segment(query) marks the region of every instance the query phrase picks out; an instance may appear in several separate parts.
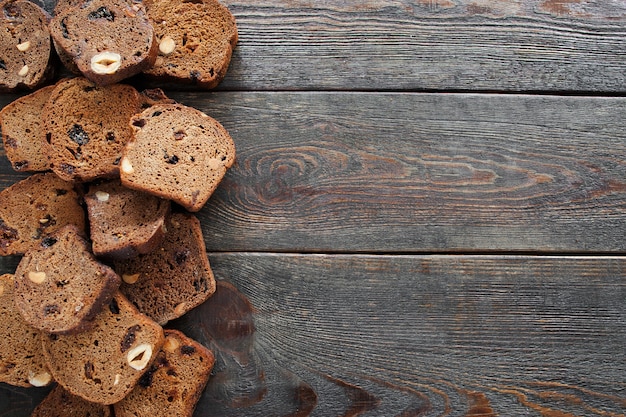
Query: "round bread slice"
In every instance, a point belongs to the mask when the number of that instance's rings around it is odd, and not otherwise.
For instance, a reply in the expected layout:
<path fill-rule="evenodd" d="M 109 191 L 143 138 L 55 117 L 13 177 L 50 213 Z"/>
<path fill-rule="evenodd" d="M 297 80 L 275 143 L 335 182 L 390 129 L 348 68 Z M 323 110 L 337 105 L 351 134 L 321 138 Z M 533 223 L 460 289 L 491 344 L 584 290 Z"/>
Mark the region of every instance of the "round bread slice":
<path fill-rule="evenodd" d="M 91 0 L 74 6 L 61 8 L 50 22 L 50 31 L 56 47 L 71 57 L 82 74 L 87 78 L 100 85 L 112 84 L 139 73 L 153 65 L 158 47 L 155 39 L 152 25 L 148 19 L 141 2 L 131 2 L 124 0 Z"/>
<path fill-rule="evenodd" d="M 10 274 L 0 275 L 0 318 L 2 325 L 0 325 L 0 382 L 22 387 L 45 386 L 52 382 L 51 375 L 45 363 L 41 343 L 41 332 L 28 324 L 14 306 L 14 277 Z"/>
<path fill-rule="evenodd" d="M 183 417 L 192 417 L 195 408 L 206 385 L 215 362 L 214 354 L 204 346 L 177 330 L 165 330 L 165 341 L 153 364 L 143 376 L 130 394 L 113 406 L 116 417 L 152 417 L 161 415 Z"/>
<path fill-rule="evenodd" d="M 31 326 L 49 333 L 74 333 L 82 331 L 92 325 L 91 321 L 110 300 L 114 293 L 119 287 L 121 281 L 119 276 L 109 267 L 98 262 L 90 252 L 88 244 L 74 225 L 69 225 L 43 239 L 38 249 L 28 251 L 20 261 L 15 273 L 15 305 L 22 316 Z"/>
<path fill-rule="evenodd" d="M 4 0 L 0 5 L 0 91 L 13 91 L 19 89 L 33 89 L 38 87 L 52 76 L 54 67 L 51 60 L 53 48 L 48 27 L 49 15 L 41 8 L 30 1 L 22 0 Z"/>
<path fill-rule="evenodd" d="M 45 140 L 42 124 L 42 110 L 55 86 L 50 85 L 39 89 L 25 96 L 20 97 L 7 105 L 0 111 L 0 126 L 5 153 L 14 170 L 23 172 L 46 171 L 50 168 L 46 155 Z"/>
<path fill-rule="evenodd" d="M 175 201 L 193 213 L 200 210 L 212 194 L 235 159 L 235 145 L 227 131 L 219 122 L 198 110 L 181 104 L 157 104 L 132 117 L 131 124 L 134 131 L 133 137 L 124 150 L 120 166 L 120 176 L 123 185 Z"/>
<path fill-rule="evenodd" d="M 39 404 L 33 411 L 30 417 L 110 417 L 113 415 L 111 406 L 102 405 L 89 402 L 80 397 L 71 394 L 60 385 L 56 385 L 49 393 Z"/>
<path fill-rule="evenodd" d="M 55 380 L 69 392 L 91 402 L 108 405 L 118 402 L 131 392 L 141 376 L 149 369 L 164 341 L 163 328 L 138 311 L 119 291 L 96 318 L 93 326 L 90 330 L 72 335 L 46 335 L 42 336 L 44 357 Z"/>
<path fill-rule="evenodd" d="M 67 181 L 89 181 L 99 178 L 113 178 L 119 176 L 119 164 L 123 148 L 130 139 L 132 131 L 128 124 L 131 116 L 140 110 L 142 101 L 138 92 L 133 86 L 118 84 L 107 86 L 98 86 L 82 76 L 61 81 L 57 84 L 43 110 L 44 130 L 46 136 L 48 156 L 52 170 L 60 177 Z"/>
<path fill-rule="evenodd" d="M 93 252 L 96 256 L 112 259 L 128 259 L 138 255 L 152 252 L 163 240 L 165 227 L 165 220 L 170 208 L 170 201 L 164 199 L 124 187 L 115 180 L 91 185 L 88 192 L 84 198 L 87 206 Z"/>
<path fill-rule="evenodd" d="M 148 76 L 158 80 L 192 84 L 207 89 L 216 87 L 226 75 L 233 51 L 238 41 L 238 34 L 235 18 L 228 9 L 217 0 L 186 1 L 182 0 L 149 0 L 145 2 L 148 15 L 154 26 L 159 45 L 159 53 L 153 66 L 143 72 Z"/>
<path fill-rule="evenodd" d="M 72 183 L 63 180 L 51 172 L 34 174 L 16 183 L 0 192 L 0 255 L 20 255 L 33 248 L 38 247 L 47 234 L 51 233 L 68 224 L 72 224 L 81 230 L 85 230 L 85 212 L 80 203 L 80 199 Z"/>
<path fill-rule="evenodd" d="M 191 213 L 172 213 L 167 225 L 165 237 L 161 245 L 153 252 L 123 261 L 113 261 L 112 266 L 123 280 L 120 290 L 142 312 L 163 326 L 170 320 L 180 317 L 190 310 L 207 300 L 215 291 L 216 284 L 207 256 L 199 220 Z"/>

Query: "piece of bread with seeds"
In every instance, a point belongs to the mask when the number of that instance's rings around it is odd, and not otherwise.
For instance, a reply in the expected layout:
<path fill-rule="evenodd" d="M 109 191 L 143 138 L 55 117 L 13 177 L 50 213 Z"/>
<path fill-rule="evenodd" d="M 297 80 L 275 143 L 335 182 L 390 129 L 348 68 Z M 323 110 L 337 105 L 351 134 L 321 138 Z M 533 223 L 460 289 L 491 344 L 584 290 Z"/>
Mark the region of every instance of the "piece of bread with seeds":
<path fill-rule="evenodd" d="M 91 402 L 108 405 L 119 402 L 132 391 L 143 374 L 149 369 L 165 340 L 162 327 L 138 311 L 119 291 L 95 319 L 93 327 L 87 331 L 71 335 L 59 335 L 49 334 L 42 336 L 44 356 L 54 379 L 68 391 Z"/>
<path fill-rule="evenodd" d="M 99 85 L 107 85 L 119 82 L 151 67 L 155 61 L 158 48 L 151 23 L 148 19 L 142 3 L 123 0 L 93 0 L 86 2 L 82 2 L 75 6 L 64 7 L 50 20 L 50 31 L 56 48 L 61 50 L 59 55 L 71 56 L 77 67 L 84 76 Z"/>
<path fill-rule="evenodd" d="M 238 34 L 235 18 L 225 5 L 216 0 L 187 1 L 181 0 L 146 0 L 146 10 L 153 24 L 159 45 L 159 53 L 153 66 L 143 72 L 153 79 L 172 82 L 192 84 L 201 88 L 209 89 L 217 86 L 226 75 L 234 49 L 238 40 Z"/>
<path fill-rule="evenodd" d="M 92 403 L 70 393 L 61 386 L 57 384 L 33 411 L 30 417 L 109 417 L 113 416 L 112 410 L 112 406 Z"/>
<path fill-rule="evenodd" d="M 121 185 L 118 180 L 114 180 L 91 184 L 84 198 L 87 208 L 93 252 L 96 256 L 111 259 L 126 259 L 152 252 L 163 240 L 165 233 L 165 221 L 170 209 L 170 201 L 138 191 L 129 189 Z"/>
<path fill-rule="evenodd" d="M 42 116 L 43 108 L 55 86 L 51 85 L 39 89 L 25 96 L 20 97 L 7 105 L 0 111 L 0 128 L 5 154 L 14 170 L 22 172 L 36 172 L 49 170 L 49 162 L 46 155 L 45 136 L 42 124 Z"/>
<path fill-rule="evenodd" d="M 50 16 L 41 8 L 30 1 L 22 0 L 5 0 L 0 3 L 0 91 L 5 92 L 26 89 L 35 89 L 51 78 L 54 73 L 53 48 L 48 27 Z"/>
<path fill-rule="evenodd" d="M 120 165 L 120 176 L 122 185 L 172 200 L 192 212 L 196 212 L 203 207 L 235 160 L 235 144 L 226 129 L 216 120 L 194 108 L 179 104 L 157 104 L 132 117 L 133 138 L 125 147 Z"/>
<path fill-rule="evenodd" d="M 207 255 L 199 220 L 191 213 L 173 213 L 166 225 L 166 232 L 164 240 L 153 252 L 123 261 L 113 261 L 112 266 L 122 279 L 120 290 L 142 312 L 163 326 L 169 321 L 179 317 L 208 299 L 215 291 L 216 284 Z"/>
<path fill-rule="evenodd" d="M 131 393 L 113 406 L 116 417 L 151 417 L 161 415 L 183 417 L 192 417 L 194 411 L 198 401 L 209 379 L 215 360 L 213 353 L 203 345 L 188 337 L 178 330 L 165 330 L 165 341 L 153 364 L 142 377 Z"/>
<path fill-rule="evenodd" d="M 81 236 L 81 232 L 74 225 L 68 225 L 43 239 L 39 248 L 28 251 L 20 261 L 15 273 L 15 306 L 22 316 L 31 326 L 49 333 L 77 333 L 90 327 L 94 318 L 110 300 L 120 285 L 120 277 L 109 267 L 97 261 L 90 251 L 88 242 Z"/>
<path fill-rule="evenodd" d="M 132 131 L 129 125 L 130 117 L 140 110 L 142 101 L 139 93 L 132 85 L 116 84 L 108 86 L 98 86 L 82 76 L 59 81 L 43 109 L 44 129 L 47 145 L 47 152 L 51 168 L 57 175 L 67 181 L 87 182 L 100 178 L 114 178 L 119 176 L 119 164 L 123 149 L 131 137 Z"/>
<path fill-rule="evenodd" d="M 0 321 L 2 325 L 0 329 L 0 382 L 23 387 L 39 387 L 49 385 L 52 381 L 52 377 L 44 360 L 41 342 L 41 332 L 31 326 L 24 320 L 14 304 L 14 276 L 10 274 L 0 275 Z"/>
<path fill-rule="evenodd" d="M 44 237 L 66 225 L 72 224 L 84 231 L 86 222 L 84 209 L 80 202 L 80 198 L 72 183 L 63 180 L 51 172 L 34 174 L 14 184 L 0 192 L 0 255 L 21 255 L 31 249 L 39 246 Z"/>

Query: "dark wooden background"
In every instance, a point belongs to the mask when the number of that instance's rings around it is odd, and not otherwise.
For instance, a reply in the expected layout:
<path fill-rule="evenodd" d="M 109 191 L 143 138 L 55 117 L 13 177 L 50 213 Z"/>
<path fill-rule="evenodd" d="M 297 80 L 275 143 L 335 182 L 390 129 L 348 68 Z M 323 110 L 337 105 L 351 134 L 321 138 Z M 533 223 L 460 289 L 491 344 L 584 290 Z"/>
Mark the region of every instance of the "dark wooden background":
<path fill-rule="evenodd" d="M 209 255 L 219 285 L 216 294 L 206 303 L 173 324 L 214 349 L 219 360 L 195 416 L 303 417 L 308 416 L 554 416 L 626 416 L 626 2 L 616 1 L 558 0 L 286 0 L 224 1 L 237 18 L 240 38 L 224 83 L 211 92 L 167 89 L 171 97 L 200 109 L 222 122 L 237 143 L 238 160 L 200 215 Z M 47 390 L 0 387 L 0 417 L 26 416 Z M 2 164 L 0 183 L 4 188 L 21 178 Z M 9 273 L 18 260 L 6 257 L 0 263 Z M 15 96 L 3 96 L 3 106 Z"/>

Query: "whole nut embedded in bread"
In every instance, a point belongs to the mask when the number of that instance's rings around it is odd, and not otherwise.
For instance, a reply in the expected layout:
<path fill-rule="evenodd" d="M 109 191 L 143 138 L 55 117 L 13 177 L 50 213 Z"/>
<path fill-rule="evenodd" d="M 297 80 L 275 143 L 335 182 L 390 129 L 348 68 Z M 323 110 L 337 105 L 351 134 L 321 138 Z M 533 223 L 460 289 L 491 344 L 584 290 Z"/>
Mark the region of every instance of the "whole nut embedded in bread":
<path fill-rule="evenodd" d="M 121 65 L 122 58 L 120 54 L 114 52 L 106 51 L 95 55 L 91 59 L 91 68 L 94 73 L 99 74 L 113 74 L 117 72 Z"/>
<path fill-rule="evenodd" d="M 164 55 L 168 55 L 172 53 L 175 49 L 176 47 L 175 41 L 169 36 L 164 36 L 161 40 L 159 44 L 159 51 Z"/>
<path fill-rule="evenodd" d="M 165 351 L 169 353 L 173 353 L 178 348 L 180 344 L 178 340 L 176 338 L 172 337 L 167 337 L 162 348 Z"/>
<path fill-rule="evenodd" d="M 127 174 L 131 174 L 134 173 L 134 169 L 131 163 L 127 158 L 123 158 L 121 161 L 121 171 Z"/>
<path fill-rule="evenodd" d="M 129 284 L 133 284 L 136 283 L 139 278 L 140 274 L 141 273 L 137 273 L 133 274 L 122 274 L 122 279 L 125 283 Z"/>
<path fill-rule="evenodd" d="M 29 69 L 28 65 L 24 65 L 20 70 L 18 73 L 19 76 L 23 76 L 22 77 L 27 75 L 29 71 Z"/>
<path fill-rule="evenodd" d="M 17 49 L 21 52 L 25 52 L 26 51 L 30 48 L 31 44 L 30 41 L 26 41 L 17 45 Z"/>
<path fill-rule="evenodd" d="M 152 354 L 152 346 L 146 343 L 143 343 L 130 350 L 127 355 L 127 361 L 129 366 L 136 370 L 140 371 L 144 369 L 150 361 Z"/>
<path fill-rule="evenodd" d="M 95 195 L 98 201 L 103 202 L 105 202 L 109 200 L 109 193 L 102 191 L 99 190 L 95 192 Z"/>
<path fill-rule="evenodd" d="M 29 280 L 33 282 L 34 283 L 39 284 L 43 283 L 46 279 L 46 273 L 42 271 L 29 271 L 27 275 Z"/>
<path fill-rule="evenodd" d="M 43 372 L 39 374 L 34 374 L 33 372 L 29 372 L 28 381 L 32 386 L 37 387 L 42 387 L 47 385 L 51 382 L 52 378 L 50 374 L 46 372 Z"/>

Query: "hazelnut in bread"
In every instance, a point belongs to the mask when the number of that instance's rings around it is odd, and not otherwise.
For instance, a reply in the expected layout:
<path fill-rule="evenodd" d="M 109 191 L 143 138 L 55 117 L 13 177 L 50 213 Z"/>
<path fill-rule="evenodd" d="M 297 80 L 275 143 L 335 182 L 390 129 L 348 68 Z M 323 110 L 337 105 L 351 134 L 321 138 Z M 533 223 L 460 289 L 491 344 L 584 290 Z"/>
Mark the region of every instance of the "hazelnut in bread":
<path fill-rule="evenodd" d="M 28 251 L 20 261 L 15 273 L 15 305 L 22 316 L 31 326 L 49 333 L 75 333 L 84 330 L 92 325 L 91 321 L 110 300 L 120 284 L 120 277 L 109 267 L 97 261 L 89 250 L 89 245 L 74 225 L 68 225 L 43 239 L 39 248 Z"/>
<path fill-rule="evenodd" d="M 14 277 L 10 274 L 5 274 L 0 277 L 0 320 L 1 324 L 0 329 L 0 382 L 23 387 L 39 387 L 49 385 L 52 381 L 51 375 L 45 363 L 41 343 L 41 332 L 31 326 L 24 320 L 14 304 L 15 289 Z"/>
<path fill-rule="evenodd" d="M 51 172 L 34 174 L 14 184 L 0 192 L 0 255 L 20 255 L 32 248 L 39 247 L 42 240 L 49 234 L 68 224 L 76 225 L 80 230 L 84 230 L 86 221 L 84 210 L 80 203 L 80 199 L 72 183 L 63 180 Z"/>
<path fill-rule="evenodd" d="M 120 177 L 123 185 L 174 201 L 193 213 L 200 210 L 212 194 L 235 159 L 235 144 L 226 129 L 216 120 L 194 108 L 179 104 L 157 104 L 132 117 L 130 121 L 133 131 L 133 137 L 125 147 L 120 165 Z"/>
<path fill-rule="evenodd" d="M 91 402 L 108 405 L 119 402 L 132 391 L 143 374 L 148 371 L 164 341 L 163 328 L 138 311 L 119 291 L 97 316 L 91 329 L 80 333 L 69 335 L 61 335 L 47 334 L 42 337 L 43 343 L 44 357 L 55 380 L 69 392 Z"/>

